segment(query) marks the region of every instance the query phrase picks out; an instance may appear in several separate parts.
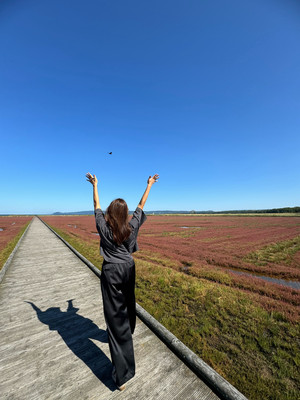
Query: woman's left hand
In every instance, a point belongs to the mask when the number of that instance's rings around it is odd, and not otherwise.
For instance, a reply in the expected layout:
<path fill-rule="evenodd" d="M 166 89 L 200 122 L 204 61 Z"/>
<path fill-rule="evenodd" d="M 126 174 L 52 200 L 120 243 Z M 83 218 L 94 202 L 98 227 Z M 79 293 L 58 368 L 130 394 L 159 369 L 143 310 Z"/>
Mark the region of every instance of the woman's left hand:
<path fill-rule="evenodd" d="M 89 173 L 86 174 L 87 181 L 88 181 L 94 186 L 98 184 L 98 181 L 95 175 L 92 175 Z"/>

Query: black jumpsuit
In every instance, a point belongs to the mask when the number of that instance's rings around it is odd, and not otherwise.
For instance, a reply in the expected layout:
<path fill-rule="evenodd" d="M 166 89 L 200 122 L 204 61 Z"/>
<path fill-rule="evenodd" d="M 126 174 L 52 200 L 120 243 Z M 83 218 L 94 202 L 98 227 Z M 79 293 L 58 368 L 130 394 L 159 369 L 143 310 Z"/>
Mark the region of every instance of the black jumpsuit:
<path fill-rule="evenodd" d="M 101 275 L 101 287 L 103 302 L 104 312 L 107 328 L 109 345 L 113 367 L 113 377 L 118 387 L 121 386 L 135 375 L 135 366 L 132 335 L 135 328 L 136 319 L 135 296 L 134 290 L 135 284 L 135 265 L 131 254 L 139 249 L 136 241 L 139 228 L 146 219 L 144 212 L 138 207 L 134 213 L 129 223 L 132 227 L 132 231 L 128 240 L 124 242 L 119 246 L 114 242 L 111 230 L 106 221 L 103 213 L 101 209 L 95 210 L 96 226 L 101 239 L 100 244 L 101 254 L 104 258 Z"/>

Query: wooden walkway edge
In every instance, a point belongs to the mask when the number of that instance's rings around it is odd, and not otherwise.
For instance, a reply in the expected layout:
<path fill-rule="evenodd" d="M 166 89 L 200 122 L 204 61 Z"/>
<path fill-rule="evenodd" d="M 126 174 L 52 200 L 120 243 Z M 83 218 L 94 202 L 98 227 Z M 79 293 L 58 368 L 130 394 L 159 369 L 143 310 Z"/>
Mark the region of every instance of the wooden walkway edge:
<path fill-rule="evenodd" d="M 110 400 L 120 396 L 124 399 L 137 400 L 149 399 L 212 400 L 223 398 L 216 394 L 202 381 L 160 340 L 138 318 L 134 341 L 137 368 L 136 375 L 128 384 L 124 392 L 118 392 L 111 378 L 111 365 L 103 314 L 99 279 L 91 270 L 87 269 L 79 258 L 75 255 L 38 219 L 34 218 L 27 231 L 23 236 L 4 276 L 0 288 L 0 387 L 1 399 L 9 400 L 78 399 Z"/>

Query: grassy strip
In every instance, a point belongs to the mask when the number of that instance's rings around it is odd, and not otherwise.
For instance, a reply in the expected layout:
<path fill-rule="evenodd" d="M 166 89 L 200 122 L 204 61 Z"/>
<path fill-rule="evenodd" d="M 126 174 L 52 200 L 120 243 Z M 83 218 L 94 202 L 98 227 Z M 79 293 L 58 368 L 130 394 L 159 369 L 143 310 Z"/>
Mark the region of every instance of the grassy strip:
<path fill-rule="evenodd" d="M 5 248 L 0 251 L 0 269 L 2 269 L 2 268 L 9 257 L 11 253 L 15 247 L 18 241 L 26 229 L 30 222 L 30 221 L 24 225 L 16 236 L 9 242 L 8 243 Z"/>
<path fill-rule="evenodd" d="M 280 312 L 268 312 L 251 300 L 248 295 L 236 288 L 228 287 L 181 273 L 167 266 L 162 267 L 143 260 L 136 260 L 137 271 L 136 288 L 137 301 L 149 312 L 189 347 L 251 400 L 263 399 L 268 400 L 274 399 L 291 400 L 297 397 L 297 383 L 300 377 L 297 368 L 300 364 L 297 339 L 299 324 L 291 323 Z M 98 267 L 102 264 L 99 255 L 99 244 L 97 240 L 87 243 L 76 237 L 54 228 L 65 239 L 81 253 Z"/>
<path fill-rule="evenodd" d="M 259 250 L 252 252 L 245 257 L 244 260 L 245 261 L 261 266 L 267 265 L 269 263 L 277 263 L 279 264 L 284 263 L 288 265 L 292 263 L 294 254 L 300 250 L 300 235 L 290 240 L 283 241 L 266 246 Z"/>

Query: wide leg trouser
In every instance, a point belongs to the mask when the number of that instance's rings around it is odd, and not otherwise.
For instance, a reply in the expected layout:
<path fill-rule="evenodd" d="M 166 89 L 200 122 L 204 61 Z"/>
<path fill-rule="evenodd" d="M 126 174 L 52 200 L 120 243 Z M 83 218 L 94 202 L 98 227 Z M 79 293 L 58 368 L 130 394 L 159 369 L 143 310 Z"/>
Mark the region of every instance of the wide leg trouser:
<path fill-rule="evenodd" d="M 107 328 L 109 345 L 113 367 L 113 377 L 118 387 L 121 386 L 135 375 L 135 365 L 132 335 L 134 331 L 136 322 L 136 308 L 134 288 L 135 288 L 135 265 L 133 261 L 128 263 L 112 264 L 104 262 L 102 267 L 101 280 L 101 287 L 103 302 L 104 312 Z"/>

